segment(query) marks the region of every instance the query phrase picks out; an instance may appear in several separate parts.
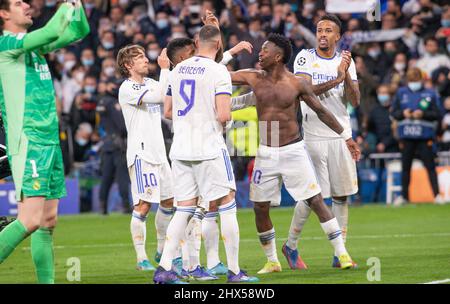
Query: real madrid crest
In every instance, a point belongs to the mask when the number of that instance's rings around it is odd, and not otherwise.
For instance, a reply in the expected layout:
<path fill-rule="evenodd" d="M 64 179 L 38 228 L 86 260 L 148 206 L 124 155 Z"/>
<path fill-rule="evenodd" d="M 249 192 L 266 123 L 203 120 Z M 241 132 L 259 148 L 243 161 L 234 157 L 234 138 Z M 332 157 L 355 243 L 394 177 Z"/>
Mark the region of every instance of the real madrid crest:
<path fill-rule="evenodd" d="M 146 189 L 147 194 L 150 195 L 152 194 L 152 190 L 150 187 Z"/>

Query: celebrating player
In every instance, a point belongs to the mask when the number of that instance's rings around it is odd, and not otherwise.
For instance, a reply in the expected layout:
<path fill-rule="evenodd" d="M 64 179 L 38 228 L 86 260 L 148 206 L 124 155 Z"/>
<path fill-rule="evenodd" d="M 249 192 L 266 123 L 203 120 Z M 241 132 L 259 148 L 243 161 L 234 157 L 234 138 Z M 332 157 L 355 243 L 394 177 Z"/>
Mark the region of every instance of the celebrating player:
<path fill-rule="evenodd" d="M 152 203 L 159 204 L 155 220 L 158 245 L 157 254 L 163 251 L 166 233 L 173 211 L 173 188 L 171 169 L 167 159 L 161 124 L 161 116 L 160 105 L 163 101 L 170 64 L 164 49 L 157 60 L 161 70 L 159 82 L 147 77 L 149 66 L 149 61 L 145 54 L 144 48 L 138 45 L 131 45 L 123 48 L 118 52 L 117 63 L 120 73 L 127 78 L 121 85 L 119 89 L 119 102 L 122 108 L 128 135 L 127 140 L 127 163 L 129 170 L 134 208 L 130 225 L 133 242 L 137 255 L 137 270 L 155 270 L 148 258 L 145 250 L 146 230 L 146 219 Z"/>
<path fill-rule="evenodd" d="M 89 27 L 81 1 L 61 4 L 57 11 L 44 27 L 29 33 L 26 30 L 33 24 L 30 6 L 21 0 L 0 0 L 0 25 L 4 34 L 0 37 L 0 102 L 7 138 L 7 152 L 15 185 L 18 204 L 18 218 L 6 227 L 0 234 L 0 264 L 4 261 L 23 240 L 31 234 L 31 252 L 39 283 L 54 283 L 54 272 L 53 233 L 56 224 L 58 203 L 60 198 L 66 195 L 63 160 L 59 140 L 59 128 L 53 83 L 44 55 L 85 37 L 89 32 Z"/>
<path fill-rule="evenodd" d="M 294 75 L 288 71 L 285 65 L 291 59 L 292 47 L 288 39 L 278 34 L 271 34 L 263 45 L 258 59 L 263 70 L 242 70 L 231 73 L 233 83 L 251 85 L 257 100 L 256 106 L 260 123 L 266 123 L 266 126 L 260 126 L 260 133 L 261 143 L 257 153 L 250 189 L 250 198 L 254 203 L 257 231 L 268 261 L 258 273 L 267 273 L 281 271 L 281 266 L 277 257 L 275 241 L 275 232 L 269 214 L 270 202 L 278 199 L 282 180 L 290 194 L 297 202 L 305 200 L 310 207 L 317 215 L 324 231 L 327 235 L 337 254 L 342 268 L 348 268 L 352 265 L 350 257 L 346 250 L 337 220 L 325 204 L 320 193 L 321 189 L 304 143 L 299 132 L 299 125 L 296 118 L 300 99 L 304 100 L 307 105 L 318 115 L 319 119 L 340 136 L 345 138 L 347 146 L 354 158 L 359 158 L 360 152 L 355 142 L 346 133 L 344 129 L 336 119 L 318 100 L 307 81 Z"/>
<path fill-rule="evenodd" d="M 345 140 L 351 138 L 352 133 L 349 115 L 347 111 L 347 101 L 355 108 L 359 105 L 359 90 L 355 66 L 350 54 L 347 50 L 340 53 L 336 51 L 336 45 L 340 38 L 341 23 L 335 15 L 324 15 L 317 24 L 316 37 L 318 45 L 316 49 L 304 49 L 297 56 L 294 62 L 294 73 L 305 78 L 308 82 L 313 84 L 313 91 L 318 97 L 322 105 L 332 112 L 344 128 L 345 137 L 340 137 L 323 123 L 315 112 L 302 101 L 301 106 L 303 118 L 303 127 L 306 147 L 310 155 L 316 171 L 323 197 L 332 197 L 332 211 L 336 218 L 342 231 L 342 237 L 345 243 L 347 234 L 348 216 L 348 209 L 347 196 L 354 194 L 358 191 L 356 164 L 346 146 Z M 291 268 L 295 269 L 302 263 L 297 250 L 298 238 L 311 211 L 310 207 L 303 201 L 297 201 L 287 241 L 283 246 L 282 250 Z M 341 267 L 336 252 L 331 263 L 333 267 Z M 352 267 L 356 267 L 355 262 Z"/>
<path fill-rule="evenodd" d="M 188 236 L 187 243 L 189 254 L 189 265 L 182 266 L 191 270 L 189 275 L 198 279 L 204 279 L 209 277 L 209 273 L 214 275 L 227 274 L 227 267 L 220 261 L 218 248 L 219 244 L 219 231 L 216 219 L 218 214 L 217 210 L 209 210 L 205 217 L 202 211 L 204 209 L 199 207 L 195 211 L 194 215 L 189 224 L 186 232 Z M 179 63 L 194 56 L 196 50 L 194 40 L 187 38 L 175 38 L 168 43 L 167 50 L 167 54 L 174 67 Z M 252 49 L 252 45 L 245 41 L 241 41 L 240 43 L 228 51 L 224 52 L 223 57 L 220 63 L 225 65 L 237 54 L 245 50 L 251 53 Z M 238 110 L 255 104 L 255 99 L 253 94 L 247 94 L 232 98 L 232 110 Z M 207 259 L 208 272 L 204 272 L 200 266 L 200 247 L 201 239 L 200 235 L 203 235 Z M 208 20 L 214 20 L 214 16 L 209 15 Z"/>
<path fill-rule="evenodd" d="M 218 52 L 222 46 L 219 29 L 215 26 L 207 25 L 200 30 L 198 41 L 198 55 L 179 63 L 170 74 L 169 88 L 165 102 L 165 117 L 173 119 L 174 137 L 170 152 L 172 163 L 173 176 L 178 185 L 174 190 L 175 198 L 177 202 L 177 209 L 168 228 L 165 246 L 160 264 L 154 276 L 154 283 L 180 283 L 175 273 L 170 270 L 170 262 L 173 258 L 178 244 L 184 233 L 189 219 L 195 211 L 199 198 L 213 206 L 218 206 L 228 265 L 228 282 L 248 282 L 257 281 L 255 277 L 250 277 L 239 268 L 238 258 L 239 250 L 239 228 L 236 215 L 236 204 L 234 197 L 236 188 L 230 160 L 222 133 L 224 125 L 231 119 L 231 80 L 226 68 L 214 61 Z"/>

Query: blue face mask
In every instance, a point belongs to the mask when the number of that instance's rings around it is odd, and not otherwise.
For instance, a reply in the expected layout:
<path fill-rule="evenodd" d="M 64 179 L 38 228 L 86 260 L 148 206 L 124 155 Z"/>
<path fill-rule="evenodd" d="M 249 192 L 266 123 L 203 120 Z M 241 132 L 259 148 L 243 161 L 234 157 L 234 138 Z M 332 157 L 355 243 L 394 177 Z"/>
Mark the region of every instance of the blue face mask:
<path fill-rule="evenodd" d="M 442 27 L 449 28 L 450 26 L 450 19 L 442 19 L 441 22 Z"/>
<path fill-rule="evenodd" d="M 156 24 L 159 29 L 163 29 L 167 27 L 168 27 L 169 23 L 170 22 L 166 19 L 160 19 L 156 21 Z"/>
<path fill-rule="evenodd" d="M 77 138 L 76 141 L 79 146 L 83 146 L 87 145 L 88 141 L 86 139 L 82 138 Z"/>
<path fill-rule="evenodd" d="M 287 31 L 291 31 L 294 25 L 294 24 L 290 22 L 286 22 L 288 23 L 285 23 L 285 27 Z"/>
<path fill-rule="evenodd" d="M 87 85 L 84 88 L 85 92 L 91 94 L 92 94 L 96 91 L 96 87 L 95 86 Z"/>
<path fill-rule="evenodd" d="M 389 105 L 390 100 L 390 96 L 388 95 L 382 94 L 378 94 L 377 96 L 378 102 L 379 100 L 380 105 L 384 106 Z"/>
<path fill-rule="evenodd" d="M 109 50 L 113 49 L 114 45 L 112 42 L 102 42 L 103 47 L 107 50 Z"/>
<path fill-rule="evenodd" d="M 413 91 L 415 92 L 416 91 L 420 90 L 422 87 L 422 82 L 418 81 L 420 82 L 410 82 L 408 83 L 408 87 Z"/>
<path fill-rule="evenodd" d="M 86 66 L 92 66 L 94 64 L 94 60 L 92 59 L 83 59 L 81 60 L 83 65 Z"/>

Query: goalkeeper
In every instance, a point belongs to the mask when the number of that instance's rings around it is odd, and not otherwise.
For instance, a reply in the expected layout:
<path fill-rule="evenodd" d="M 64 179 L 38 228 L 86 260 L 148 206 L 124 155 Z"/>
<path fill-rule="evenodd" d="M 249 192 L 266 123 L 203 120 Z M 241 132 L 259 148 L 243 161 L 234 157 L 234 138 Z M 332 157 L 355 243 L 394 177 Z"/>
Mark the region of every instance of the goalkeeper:
<path fill-rule="evenodd" d="M 0 233 L 0 265 L 20 243 L 31 234 L 31 252 L 39 283 L 54 283 L 54 262 L 52 233 L 56 224 L 58 200 L 66 194 L 62 156 L 59 139 L 58 121 L 55 102 L 55 94 L 51 77 L 44 55 L 85 37 L 89 32 L 89 26 L 80 0 L 69 3 L 62 3 L 54 15 L 45 26 L 28 34 L 27 29 L 33 24 L 30 6 L 22 0 L 0 0 L 0 30 L 4 34 L 0 36 L 0 105 L 6 133 L 6 142 L 8 159 L 11 167 L 16 190 L 16 198 L 19 202 L 17 219 L 5 227 Z"/>

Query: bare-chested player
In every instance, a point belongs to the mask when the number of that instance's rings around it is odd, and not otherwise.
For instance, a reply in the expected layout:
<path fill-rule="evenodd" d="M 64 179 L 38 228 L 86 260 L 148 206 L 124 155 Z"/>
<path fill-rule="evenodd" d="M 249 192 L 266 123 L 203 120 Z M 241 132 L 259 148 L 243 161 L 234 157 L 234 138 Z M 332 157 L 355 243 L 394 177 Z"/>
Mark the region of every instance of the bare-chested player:
<path fill-rule="evenodd" d="M 297 119 L 297 113 L 299 109 L 299 100 L 303 100 L 310 108 L 316 112 L 320 120 L 337 133 L 344 137 L 344 129 L 331 112 L 322 106 L 314 93 L 310 84 L 305 80 L 289 72 L 285 65 L 290 60 L 292 53 L 292 47 L 288 39 L 278 34 L 271 34 L 263 45 L 258 57 L 262 70 L 247 69 L 231 73 L 233 83 L 251 86 L 257 99 L 256 105 L 260 124 L 260 135 L 261 141 L 256 158 L 250 189 L 250 200 L 254 202 L 254 207 L 257 231 L 263 248 L 268 259 L 268 263 L 257 273 L 268 273 L 282 270 L 277 256 L 275 241 L 275 232 L 269 214 L 270 202 L 278 198 L 283 181 L 291 196 L 297 201 L 305 200 L 318 217 L 324 231 L 337 253 L 342 269 L 352 268 L 352 260 L 346 250 L 337 220 L 323 201 L 319 184 L 310 158 L 306 150 Z M 350 138 L 344 138 L 354 160 L 361 156 L 357 144 Z"/>

